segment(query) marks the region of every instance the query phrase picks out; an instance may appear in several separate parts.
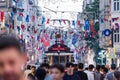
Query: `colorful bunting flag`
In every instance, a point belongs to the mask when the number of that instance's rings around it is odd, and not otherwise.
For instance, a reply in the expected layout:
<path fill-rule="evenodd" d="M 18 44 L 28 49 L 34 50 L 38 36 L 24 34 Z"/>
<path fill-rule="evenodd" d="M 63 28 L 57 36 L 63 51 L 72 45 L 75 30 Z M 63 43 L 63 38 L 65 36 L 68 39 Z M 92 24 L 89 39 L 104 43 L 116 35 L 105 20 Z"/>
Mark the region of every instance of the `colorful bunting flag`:
<path fill-rule="evenodd" d="M 90 32 L 94 32 L 94 24 L 93 20 L 90 20 Z"/>
<path fill-rule="evenodd" d="M 107 21 L 109 20 L 105 18 L 104 17 L 104 21 L 108 22 Z"/>
<path fill-rule="evenodd" d="M 59 24 L 61 25 L 61 20 L 59 20 Z"/>
<path fill-rule="evenodd" d="M 64 24 L 66 24 L 66 20 L 63 20 Z"/>
<path fill-rule="evenodd" d="M 21 26 L 22 30 L 26 29 L 25 28 L 25 27 L 22 23 Z"/>
<path fill-rule="evenodd" d="M 32 16 L 32 20 L 34 23 L 35 19 L 35 16 Z"/>
<path fill-rule="evenodd" d="M 4 22 L 4 11 L 1 11 L 1 22 Z"/>
<path fill-rule="evenodd" d="M 17 28 L 18 32 L 20 32 L 20 27 L 18 25 Z"/>
<path fill-rule="evenodd" d="M 101 23 L 104 23 L 104 21 L 105 20 L 101 19 Z"/>
<path fill-rule="evenodd" d="M 89 20 L 86 20 L 85 23 L 85 29 L 86 31 L 91 29 L 90 28 Z"/>
<path fill-rule="evenodd" d="M 41 22 L 42 26 L 45 22 L 45 19 L 46 18 L 42 17 L 42 24 Z"/>
<path fill-rule="evenodd" d="M 29 22 L 29 15 L 27 15 L 26 18 L 26 22 Z"/>
<path fill-rule="evenodd" d="M 47 24 L 49 24 L 50 23 L 50 19 L 48 19 L 46 23 Z"/>
<path fill-rule="evenodd" d="M 75 21 L 72 21 L 72 24 L 75 28 Z"/>
<path fill-rule="evenodd" d="M 80 26 L 80 20 L 78 20 L 77 23 L 78 26 Z"/>

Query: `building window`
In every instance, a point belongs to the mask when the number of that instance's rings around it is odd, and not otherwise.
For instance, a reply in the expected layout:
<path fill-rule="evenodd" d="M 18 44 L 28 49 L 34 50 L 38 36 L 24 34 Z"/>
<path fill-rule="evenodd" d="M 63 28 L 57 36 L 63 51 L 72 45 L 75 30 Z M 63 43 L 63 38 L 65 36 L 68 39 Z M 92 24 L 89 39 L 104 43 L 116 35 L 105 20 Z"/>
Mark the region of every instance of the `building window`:
<path fill-rule="evenodd" d="M 120 29 L 118 27 L 114 32 L 114 36 L 113 34 L 114 38 L 112 39 L 114 39 L 114 43 L 120 43 Z"/>
<path fill-rule="evenodd" d="M 114 11 L 119 11 L 120 9 L 120 0 L 113 0 L 113 5 L 114 9 L 113 7 Z"/>

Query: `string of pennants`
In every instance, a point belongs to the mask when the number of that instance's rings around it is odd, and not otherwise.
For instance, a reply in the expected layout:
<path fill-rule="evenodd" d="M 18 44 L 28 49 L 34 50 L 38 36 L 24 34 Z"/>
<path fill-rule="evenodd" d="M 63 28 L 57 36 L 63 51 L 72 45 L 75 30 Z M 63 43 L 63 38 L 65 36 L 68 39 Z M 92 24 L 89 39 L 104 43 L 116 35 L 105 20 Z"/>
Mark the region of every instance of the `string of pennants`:
<path fill-rule="evenodd" d="M 111 18 L 111 20 L 106 18 L 101 18 L 100 21 L 101 19 L 101 23 L 107 22 L 112 20 L 112 22 L 114 22 L 120 19 L 120 17 L 114 17 L 116 18 Z"/>
<path fill-rule="evenodd" d="M 54 24 L 56 23 L 54 22 L 59 22 L 59 23 L 61 26 L 63 22 L 64 25 L 69 24 L 73 25 L 71 26 L 77 26 L 75 25 L 80 26 L 81 23 L 80 20 L 75 21 L 77 20 L 72 20 L 60 19 L 50 20 L 52 19 L 46 19 L 43 17 L 42 16 L 41 23 L 42 25 L 46 24 L 50 24 L 52 22 Z"/>

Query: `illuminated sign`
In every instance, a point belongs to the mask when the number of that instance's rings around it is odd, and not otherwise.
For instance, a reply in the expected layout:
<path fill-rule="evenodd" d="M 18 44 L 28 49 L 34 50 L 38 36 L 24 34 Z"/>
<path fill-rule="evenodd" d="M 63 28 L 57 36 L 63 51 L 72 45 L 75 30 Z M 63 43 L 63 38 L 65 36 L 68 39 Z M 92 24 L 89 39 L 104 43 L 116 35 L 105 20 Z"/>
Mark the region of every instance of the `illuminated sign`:
<path fill-rule="evenodd" d="M 67 48 L 62 48 L 61 45 L 59 45 L 55 48 L 52 48 L 53 51 L 65 51 L 66 49 Z"/>

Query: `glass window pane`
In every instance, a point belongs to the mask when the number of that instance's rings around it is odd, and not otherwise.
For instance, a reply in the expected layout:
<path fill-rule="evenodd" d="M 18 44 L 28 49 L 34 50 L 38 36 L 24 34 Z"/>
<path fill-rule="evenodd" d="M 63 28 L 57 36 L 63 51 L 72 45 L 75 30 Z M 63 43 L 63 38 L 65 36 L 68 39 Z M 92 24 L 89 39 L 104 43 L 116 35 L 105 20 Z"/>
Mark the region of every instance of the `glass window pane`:
<path fill-rule="evenodd" d="M 118 42 L 120 42 L 119 39 L 119 33 L 118 36 Z"/>
<path fill-rule="evenodd" d="M 120 8 L 119 3 L 119 2 L 117 2 L 117 10 L 119 10 L 119 6 Z"/>
<path fill-rule="evenodd" d="M 114 11 L 116 11 L 116 2 L 114 2 Z"/>
<path fill-rule="evenodd" d="M 115 36 L 114 40 L 115 39 L 114 41 L 116 42 L 116 33 Z"/>

